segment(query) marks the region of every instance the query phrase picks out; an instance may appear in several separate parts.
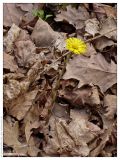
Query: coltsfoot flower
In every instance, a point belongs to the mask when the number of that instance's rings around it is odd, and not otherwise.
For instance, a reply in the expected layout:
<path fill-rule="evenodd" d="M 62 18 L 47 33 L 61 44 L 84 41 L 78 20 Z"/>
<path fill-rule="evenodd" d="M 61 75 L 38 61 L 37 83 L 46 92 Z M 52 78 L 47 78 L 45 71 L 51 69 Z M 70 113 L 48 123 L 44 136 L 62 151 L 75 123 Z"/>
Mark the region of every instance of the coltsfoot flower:
<path fill-rule="evenodd" d="M 84 41 L 80 39 L 76 38 L 68 38 L 66 41 L 66 49 L 67 49 L 72 52 L 76 54 L 82 54 L 86 52 L 87 48 L 87 47 Z"/>

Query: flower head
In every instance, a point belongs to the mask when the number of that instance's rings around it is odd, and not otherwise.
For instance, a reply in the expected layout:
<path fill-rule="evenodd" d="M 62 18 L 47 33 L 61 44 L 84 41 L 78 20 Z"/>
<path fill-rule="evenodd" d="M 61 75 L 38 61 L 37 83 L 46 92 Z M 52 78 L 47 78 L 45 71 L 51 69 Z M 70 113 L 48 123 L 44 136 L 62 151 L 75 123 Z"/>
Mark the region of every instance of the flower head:
<path fill-rule="evenodd" d="M 85 43 L 85 42 L 80 39 L 76 38 L 68 38 L 66 41 L 66 48 L 70 51 L 71 51 L 76 54 L 81 54 L 86 52 L 87 47 Z"/>

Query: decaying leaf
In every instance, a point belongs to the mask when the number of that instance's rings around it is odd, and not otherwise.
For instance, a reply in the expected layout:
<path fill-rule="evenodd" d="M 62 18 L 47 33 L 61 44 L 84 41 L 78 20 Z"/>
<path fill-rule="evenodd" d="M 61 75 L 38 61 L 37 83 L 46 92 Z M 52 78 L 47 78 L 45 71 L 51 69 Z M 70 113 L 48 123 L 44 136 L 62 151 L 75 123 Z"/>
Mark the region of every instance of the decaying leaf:
<path fill-rule="evenodd" d="M 39 20 L 37 22 L 31 35 L 32 40 L 34 41 L 37 47 L 45 47 L 52 46 L 60 36 L 60 34 L 52 30 L 52 29 L 47 22 L 46 22 L 39 18 Z"/>
<path fill-rule="evenodd" d="M 35 91 L 27 92 L 25 93 L 23 97 L 23 95 L 19 96 L 16 100 L 12 101 L 12 103 L 7 107 L 8 109 L 8 114 L 14 116 L 12 117 L 16 117 L 18 120 L 22 120 L 30 108 L 32 106 L 37 93 L 37 90 L 33 90 Z"/>
<path fill-rule="evenodd" d="M 116 65 L 112 60 L 111 63 L 108 63 L 103 56 L 99 53 L 96 55 L 92 55 L 91 58 L 89 58 L 82 56 L 77 56 L 72 59 L 67 65 L 66 69 L 66 73 L 65 73 L 63 78 L 65 79 L 69 79 L 72 78 L 76 79 L 80 81 L 79 83 L 79 87 L 85 84 L 89 84 L 92 83 L 99 86 L 102 92 L 104 92 L 114 84 L 116 83 Z"/>
<path fill-rule="evenodd" d="M 18 62 L 19 66 L 26 67 L 27 67 L 27 68 L 32 66 L 36 61 L 38 58 L 39 60 L 39 55 L 36 54 L 36 48 L 33 42 L 29 40 L 25 41 L 19 41 L 15 43 L 16 47 L 15 58 L 16 56 L 17 64 Z"/>
<path fill-rule="evenodd" d="M 85 26 L 84 22 L 88 19 L 89 19 L 89 14 L 84 6 L 80 5 L 78 9 L 76 9 L 72 7 L 70 6 L 72 5 L 68 5 L 67 7 L 67 11 L 61 11 L 61 13 L 57 15 L 56 16 L 55 20 L 58 21 L 66 21 L 70 23 L 68 24 L 72 24 L 76 29 L 81 29 Z"/>
<path fill-rule="evenodd" d="M 114 42 L 106 37 L 102 37 L 98 39 L 94 42 L 95 48 L 99 50 L 99 51 L 103 51 L 103 49 L 110 46 L 114 46 Z"/>
<path fill-rule="evenodd" d="M 3 67 L 5 69 L 7 69 L 11 71 L 12 72 L 16 72 L 18 68 L 18 67 L 14 59 L 14 57 L 6 53 L 4 53 L 3 58 L 4 56 L 3 60 L 4 60 L 3 64 L 4 62 Z"/>
<path fill-rule="evenodd" d="M 11 26 L 14 22 L 16 25 L 20 25 L 18 24 L 20 23 L 22 16 L 26 13 L 21 10 L 17 10 L 19 9 L 17 8 L 15 3 L 5 3 L 3 6 L 3 13 L 4 19 L 3 17 L 4 21 L 4 26 Z"/>
<path fill-rule="evenodd" d="M 86 105 L 87 104 L 89 104 L 91 106 L 95 106 L 100 104 L 100 100 L 98 91 L 96 87 L 94 86 L 95 87 L 90 87 L 83 89 L 75 89 L 71 91 L 70 91 L 66 89 L 60 91 L 59 93 L 59 97 L 63 98 L 64 99 L 70 104 L 73 106 L 76 106 L 81 108 L 82 107 Z"/>
<path fill-rule="evenodd" d="M 9 124 L 5 119 L 3 123 L 4 123 L 4 143 L 8 145 L 9 146 L 15 146 L 13 145 L 18 146 L 22 144 L 18 141 L 19 132 L 18 123 L 17 121 L 15 124 L 11 124 L 10 126 L 10 122 Z"/>
<path fill-rule="evenodd" d="M 98 3 L 93 3 L 93 7 L 95 12 L 96 12 L 96 14 L 99 19 L 99 20 L 103 20 L 106 19 L 106 14 L 107 16 L 107 17 L 111 17 L 116 19 L 117 15 L 117 13 L 116 8 L 109 5 L 102 4 Z"/>
<path fill-rule="evenodd" d="M 13 44 L 19 35 L 20 33 L 20 29 L 17 25 L 13 24 L 8 32 L 8 33 L 4 39 L 4 45 L 6 48 L 6 52 L 10 52 L 13 51 Z"/>
<path fill-rule="evenodd" d="M 63 156 L 67 155 L 72 156 L 88 156 L 90 151 L 88 146 L 87 143 L 96 137 L 100 132 L 100 128 L 94 125 L 87 121 L 87 119 L 78 111 L 72 110 L 71 112 L 71 116 L 72 120 L 68 125 L 64 119 L 59 119 L 52 116 L 49 122 L 49 123 L 48 127 L 45 127 L 44 132 L 47 143 L 44 148 L 45 155 L 47 156 L 58 155 Z"/>
<path fill-rule="evenodd" d="M 111 18 L 107 18 L 103 23 L 101 26 L 100 33 L 100 34 L 104 34 L 104 33 L 108 32 L 117 28 L 117 23 L 115 19 Z M 105 36 L 114 40 L 117 40 L 117 31 L 118 30 L 114 31 L 105 35 Z"/>
<path fill-rule="evenodd" d="M 87 32 L 93 36 L 95 36 L 95 34 L 99 33 L 99 21 L 95 18 L 91 19 L 89 19 L 85 21 L 85 26 L 86 24 L 85 31 Z"/>
<path fill-rule="evenodd" d="M 106 111 L 105 116 L 109 119 L 113 119 L 115 114 L 116 114 L 117 108 L 117 99 L 116 95 L 106 95 L 104 98 L 104 107 L 106 107 Z"/>

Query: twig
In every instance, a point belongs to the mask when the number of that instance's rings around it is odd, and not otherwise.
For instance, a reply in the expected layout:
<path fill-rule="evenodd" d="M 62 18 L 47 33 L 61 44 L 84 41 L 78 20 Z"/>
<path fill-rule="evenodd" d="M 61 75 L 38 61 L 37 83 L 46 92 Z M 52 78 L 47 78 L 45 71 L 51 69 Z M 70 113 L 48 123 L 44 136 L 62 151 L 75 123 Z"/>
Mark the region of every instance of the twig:
<path fill-rule="evenodd" d="M 90 42 L 101 37 L 114 31 L 118 29 L 116 28 L 114 29 L 113 29 L 107 32 L 97 36 L 89 39 L 84 42 L 86 43 Z"/>

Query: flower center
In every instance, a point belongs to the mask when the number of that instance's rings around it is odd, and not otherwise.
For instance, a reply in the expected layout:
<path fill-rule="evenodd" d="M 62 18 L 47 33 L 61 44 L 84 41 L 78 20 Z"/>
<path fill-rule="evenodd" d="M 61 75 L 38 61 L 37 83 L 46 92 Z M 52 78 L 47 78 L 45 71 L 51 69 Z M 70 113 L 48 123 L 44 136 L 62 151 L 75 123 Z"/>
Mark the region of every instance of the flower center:
<path fill-rule="evenodd" d="M 78 47 L 78 45 L 74 43 L 73 45 L 72 43 L 72 48 L 77 49 Z"/>

